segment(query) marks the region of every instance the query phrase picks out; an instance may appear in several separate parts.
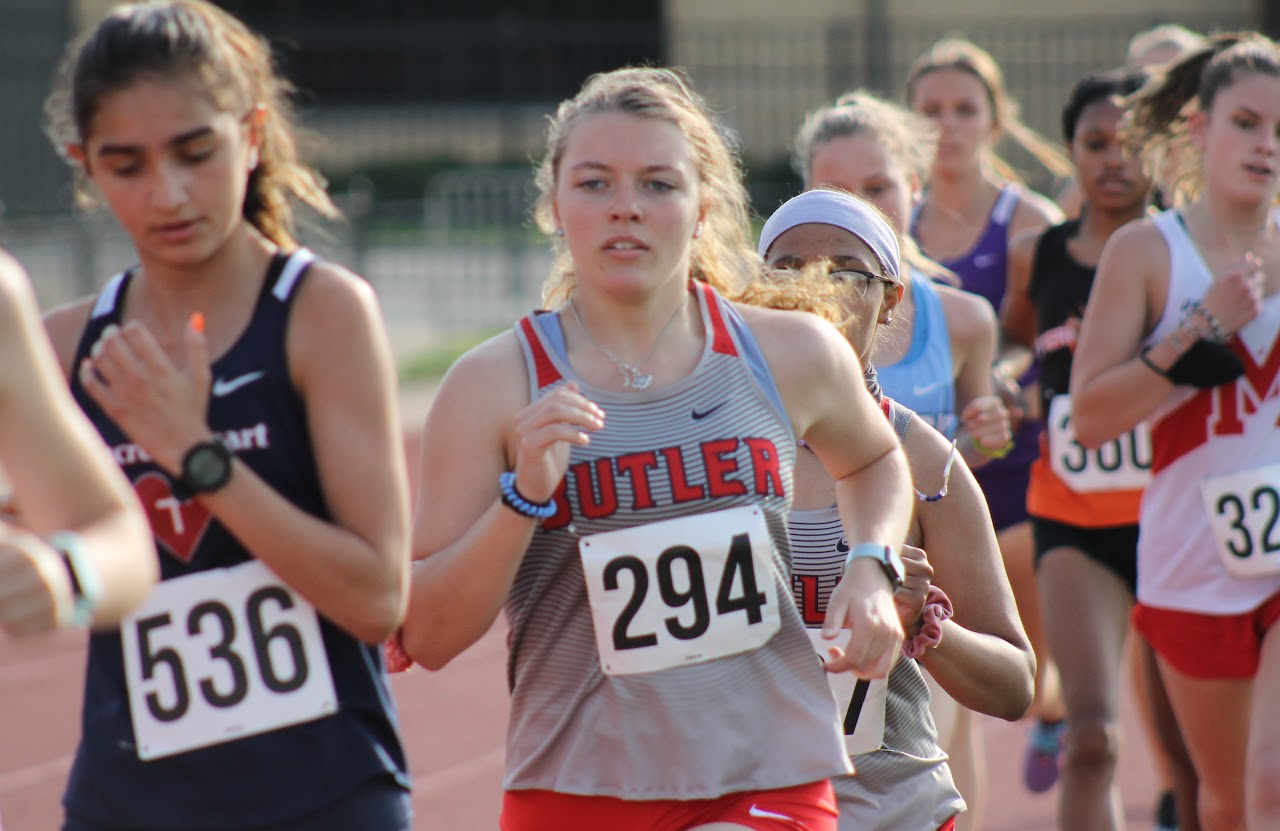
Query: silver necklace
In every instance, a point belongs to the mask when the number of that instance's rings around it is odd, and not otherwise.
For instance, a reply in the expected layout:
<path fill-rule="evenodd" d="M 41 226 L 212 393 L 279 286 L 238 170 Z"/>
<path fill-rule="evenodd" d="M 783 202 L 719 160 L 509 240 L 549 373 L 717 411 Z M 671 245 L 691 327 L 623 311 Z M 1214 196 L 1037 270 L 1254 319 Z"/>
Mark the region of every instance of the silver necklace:
<path fill-rule="evenodd" d="M 624 387 L 634 389 L 646 389 L 651 383 L 654 377 L 642 369 L 656 351 L 662 341 L 662 337 L 687 304 L 688 295 L 686 292 L 685 299 L 676 309 L 655 338 L 653 345 L 646 354 L 633 364 L 623 361 L 609 349 L 594 339 L 583 323 L 572 297 L 568 304 L 577 324 L 590 344 L 602 353 L 613 363 L 623 379 Z"/>

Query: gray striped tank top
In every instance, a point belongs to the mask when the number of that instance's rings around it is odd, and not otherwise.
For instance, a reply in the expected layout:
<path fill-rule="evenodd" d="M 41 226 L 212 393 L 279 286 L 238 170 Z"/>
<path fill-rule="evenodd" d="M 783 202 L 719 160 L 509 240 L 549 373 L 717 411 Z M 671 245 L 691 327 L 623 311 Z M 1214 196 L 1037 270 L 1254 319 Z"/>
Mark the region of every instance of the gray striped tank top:
<path fill-rule="evenodd" d="M 507 598 L 510 702 L 505 787 L 643 799 L 705 799 L 741 791 L 775 789 L 826 779 L 849 771 L 835 708 L 796 607 L 789 599 L 791 556 L 786 530 L 797 441 L 762 356 L 738 313 L 706 285 L 693 284 L 707 336 L 702 356 L 686 379 L 658 389 L 621 392 L 598 389 L 576 378 L 569 365 L 558 314 L 540 313 L 517 324 L 535 400 L 570 379 L 606 412 L 606 423 L 586 447 L 572 448 L 568 473 L 554 496 L 559 511 L 536 531 Z"/>
<path fill-rule="evenodd" d="M 878 749 L 851 756 L 857 774 L 832 779 L 839 805 L 839 826 L 842 831 L 932 831 L 952 816 L 967 809 L 953 782 L 946 755 L 937 743 L 937 732 L 929 709 L 930 693 L 918 663 L 904 658 L 891 671 L 883 697 L 883 734 Z M 841 575 L 848 547 L 837 511 L 834 507 L 791 512 L 788 523 L 793 553 L 793 596 L 807 626 L 820 629 L 828 600 Z M 904 437 L 913 413 L 886 398 L 882 403 L 900 437 Z M 858 721 L 876 716 L 864 710 L 856 715 Z M 842 721 L 852 728 L 851 720 L 842 712 Z"/>

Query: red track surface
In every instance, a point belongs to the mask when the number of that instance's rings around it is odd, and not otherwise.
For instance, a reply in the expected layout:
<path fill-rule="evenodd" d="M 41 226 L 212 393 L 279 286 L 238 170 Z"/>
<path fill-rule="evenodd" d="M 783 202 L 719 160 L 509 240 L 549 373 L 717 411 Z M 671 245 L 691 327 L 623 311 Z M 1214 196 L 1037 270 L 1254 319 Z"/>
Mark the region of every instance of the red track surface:
<path fill-rule="evenodd" d="M 449 829 L 453 831 L 485 831 L 496 828 L 500 806 L 506 703 L 504 634 L 500 625 L 443 671 L 431 673 L 418 668 L 392 678 L 413 775 L 417 829 Z M 59 800 L 78 735 L 85 637 L 81 634 L 65 633 L 35 641 L 0 640 L 0 811 L 4 831 L 55 831 L 61 819 Z M 1027 726 L 982 719 L 987 748 L 989 792 L 983 831 L 1045 831 L 1052 828 L 1056 793 L 1035 797 L 1022 788 L 1020 768 Z M 1149 754 L 1138 728 L 1130 697 L 1126 696 L 1122 716 L 1124 742 L 1119 773 L 1130 831 L 1150 831 L 1155 794 Z"/>

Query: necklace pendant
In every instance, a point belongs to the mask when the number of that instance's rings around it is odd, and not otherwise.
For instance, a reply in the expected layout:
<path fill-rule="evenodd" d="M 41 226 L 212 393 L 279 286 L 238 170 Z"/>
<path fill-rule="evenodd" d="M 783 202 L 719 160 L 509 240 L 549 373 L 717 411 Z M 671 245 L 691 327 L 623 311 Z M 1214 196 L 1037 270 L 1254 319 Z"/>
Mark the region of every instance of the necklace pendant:
<path fill-rule="evenodd" d="M 652 381 L 652 375 L 645 373 L 636 368 L 628 366 L 625 371 L 624 378 L 624 387 L 635 389 L 644 389 L 648 387 Z"/>

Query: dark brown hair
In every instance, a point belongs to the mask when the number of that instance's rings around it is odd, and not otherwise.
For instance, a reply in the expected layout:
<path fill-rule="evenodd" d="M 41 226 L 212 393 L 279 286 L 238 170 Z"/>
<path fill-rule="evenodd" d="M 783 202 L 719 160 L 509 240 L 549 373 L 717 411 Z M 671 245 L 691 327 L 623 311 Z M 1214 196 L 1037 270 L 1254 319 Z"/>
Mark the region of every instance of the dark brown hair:
<path fill-rule="evenodd" d="M 290 103 L 291 85 L 276 73 L 268 44 L 232 15 L 203 0 L 170 0 L 118 6 L 68 49 L 60 67 L 54 89 L 45 104 L 47 131 L 57 151 L 65 156 L 70 145 L 84 146 L 94 117 L 105 97 L 143 78 L 189 76 L 200 80 L 219 109 L 244 116 L 260 105 L 265 106 L 265 119 L 260 128 L 259 161 L 249 175 L 242 216 L 263 234 L 281 247 L 293 247 L 294 216 L 290 196 L 298 199 L 325 216 L 338 216 L 320 175 L 299 161 Z M 76 164 L 79 195 L 86 196 L 83 173 Z"/>

